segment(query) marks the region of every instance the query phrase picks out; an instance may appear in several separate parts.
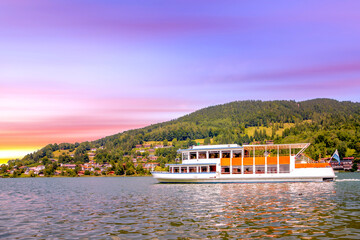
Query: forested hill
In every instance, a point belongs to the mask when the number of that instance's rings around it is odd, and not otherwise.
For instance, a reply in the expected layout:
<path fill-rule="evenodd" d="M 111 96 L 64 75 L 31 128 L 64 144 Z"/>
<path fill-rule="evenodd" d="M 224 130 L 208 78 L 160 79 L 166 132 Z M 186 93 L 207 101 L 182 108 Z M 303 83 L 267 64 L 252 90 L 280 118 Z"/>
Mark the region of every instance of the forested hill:
<path fill-rule="evenodd" d="M 103 146 L 109 154 L 119 156 L 130 154 L 136 144 L 153 141 L 169 141 L 176 147 L 185 147 L 197 140 L 201 139 L 207 143 L 236 143 L 240 144 L 258 141 L 273 140 L 277 143 L 308 142 L 313 143 L 307 152 L 315 159 L 330 155 L 337 147 L 342 157 L 359 155 L 360 151 L 360 103 L 348 102 L 341 102 L 330 99 L 314 99 L 300 102 L 292 101 L 238 101 L 205 108 L 171 121 L 152 125 L 144 128 L 127 131 L 100 139 L 89 144 L 96 146 Z M 30 159 L 34 158 L 34 154 L 24 157 Z M 43 149 L 41 155 L 47 150 Z"/>

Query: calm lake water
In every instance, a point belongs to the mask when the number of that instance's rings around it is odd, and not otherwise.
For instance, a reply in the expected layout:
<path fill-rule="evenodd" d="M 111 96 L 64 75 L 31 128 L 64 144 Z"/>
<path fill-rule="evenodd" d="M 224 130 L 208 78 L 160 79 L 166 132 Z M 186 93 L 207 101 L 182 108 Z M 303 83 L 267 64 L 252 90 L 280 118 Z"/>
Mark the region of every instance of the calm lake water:
<path fill-rule="evenodd" d="M 338 173 L 338 182 L 322 183 L 278 183 L 256 184 L 158 184 L 152 177 L 57 178 L 13 179 L 0 179 L 0 239 L 30 238 L 43 239 L 154 239 L 183 239 L 206 238 L 222 239 L 231 238 L 271 238 L 275 237 L 291 239 L 301 238 L 306 239 L 329 239 L 333 238 L 360 239 L 360 173 Z"/>

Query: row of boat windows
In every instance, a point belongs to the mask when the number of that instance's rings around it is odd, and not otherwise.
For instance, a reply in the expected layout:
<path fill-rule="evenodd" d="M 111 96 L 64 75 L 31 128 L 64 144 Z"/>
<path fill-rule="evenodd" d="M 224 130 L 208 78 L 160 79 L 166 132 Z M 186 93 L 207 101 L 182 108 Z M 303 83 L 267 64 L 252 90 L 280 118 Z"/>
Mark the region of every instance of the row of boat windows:
<path fill-rule="evenodd" d="M 220 151 L 201 151 L 197 152 L 192 152 L 188 153 L 188 152 L 183 153 L 183 160 L 194 159 L 206 159 L 208 158 L 213 159 L 220 158 Z M 222 151 L 221 154 L 221 158 L 230 158 L 230 151 Z M 240 149 L 239 151 L 234 150 L 233 153 L 233 158 L 239 158 L 241 157 L 241 153 Z M 207 158 L 207 154 L 208 152 L 208 156 Z"/>
<path fill-rule="evenodd" d="M 197 173 L 212 172 L 216 172 L 216 167 L 215 165 L 213 166 L 200 166 L 196 167 L 192 166 L 186 167 L 170 167 L 170 172 L 175 173 Z"/>
<path fill-rule="evenodd" d="M 290 168 L 289 164 L 280 164 L 278 169 L 277 165 L 267 165 L 267 170 L 265 169 L 265 165 L 259 165 L 251 166 L 238 166 L 232 166 L 232 173 L 235 174 L 252 174 L 279 173 L 288 173 L 290 172 Z M 201 166 L 195 167 L 197 166 L 177 167 L 170 167 L 169 171 L 172 173 L 197 173 L 212 172 L 216 172 L 216 166 L 214 165 L 212 166 Z M 222 166 L 221 169 L 221 173 L 224 174 L 230 174 L 230 167 L 228 166 Z M 243 173 L 242 171 L 243 168 Z"/>
<path fill-rule="evenodd" d="M 265 169 L 265 165 L 255 165 L 255 169 L 254 166 L 244 166 L 243 170 L 245 175 L 246 174 L 251 174 L 255 173 L 256 174 L 275 173 L 288 173 L 290 172 L 290 168 L 289 164 L 280 164 L 278 170 L 277 165 L 267 165 L 267 169 Z M 242 167 L 240 166 L 232 166 L 232 173 L 235 174 L 242 174 Z M 230 174 L 230 167 L 228 166 L 222 166 L 221 169 L 221 173 L 224 174 Z"/>

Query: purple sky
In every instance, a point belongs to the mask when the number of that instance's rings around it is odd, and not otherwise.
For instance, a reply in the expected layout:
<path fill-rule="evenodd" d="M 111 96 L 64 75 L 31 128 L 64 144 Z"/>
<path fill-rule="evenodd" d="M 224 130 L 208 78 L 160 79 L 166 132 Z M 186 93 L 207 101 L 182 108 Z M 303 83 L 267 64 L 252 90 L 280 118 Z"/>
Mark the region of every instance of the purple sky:
<path fill-rule="evenodd" d="M 265 100 L 289 99 L 300 100 L 323 97 L 360 102 L 360 1 L 303 1 L 211 1 L 169 1 L 123 1 L 89 0 L 85 1 L 67 0 L 0 0 L 0 150 L 36 148 L 52 142 L 92 140 L 125 130 L 172 119 L 206 106 L 238 100 L 256 99 Z"/>

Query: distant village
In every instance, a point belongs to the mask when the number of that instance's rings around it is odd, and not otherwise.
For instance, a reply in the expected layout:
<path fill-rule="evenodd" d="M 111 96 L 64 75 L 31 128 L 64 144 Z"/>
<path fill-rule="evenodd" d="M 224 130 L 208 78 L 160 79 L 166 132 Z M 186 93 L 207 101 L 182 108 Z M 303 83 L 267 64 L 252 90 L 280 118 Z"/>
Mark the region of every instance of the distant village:
<path fill-rule="evenodd" d="M 80 164 L 70 163 L 59 163 L 59 156 L 47 159 L 50 164 L 38 164 L 35 166 L 27 166 L 16 162 L 18 161 L 10 161 L 10 164 L 6 165 L 6 164 L 0 166 L 0 177 L 30 177 L 41 176 L 39 177 L 50 176 L 46 173 L 46 169 L 48 165 L 56 166 L 51 175 L 56 176 L 105 176 L 126 175 L 128 165 L 124 163 L 122 164 L 123 174 L 116 173 L 117 166 L 113 166 L 118 164 L 109 162 L 99 163 L 96 162 L 95 157 L 98 151 L 105 149 L 102 146 L 97 148 L 92 148 L 86 152 L 89 162 Z M 174 148 L 171 146 L 165 146 L 162 144 L 145 144 L 137 144 L 134 149 L 134 154 L 128 155 L 124 155 L 123 158 L 130 159 L 131 163 L 131 166 L 135 171 L 128 175 L 150 175 L 150 171 L 154 171 L 157 167 L 161 167 L 159 162 L 156 161 L 160 158 L 155 155 L 157 149 Z M 69 153 L 69 157 L 74 158 L 74 151 Z M 174 159 L 175 162 L 178 162 L 178 159 Z M 62 153 L 63 157 L 66 154 Z M 61 151 L 59 149 L 60 154 L 61 156 Z"/>
<path fill-rule="evenodd" d="M 89 160 L 88 162 L 80 164 L 70 163 L 59 163 L 59 157 L 66 154 L 59 150 L 59 156 L 47 159 L 48 164 L 36 164 L 36 166 L 28 166 L 17 163 L 16 161 L 12 162 L 8 165 L 0 165 L 0 177 L 34 177 L 38 176 L 42 177 L 51 176 L 104 176 L 127 175 L 150 175 L 150 171 L 159 170 L 165 170 L 160 167 L 158 149 L 166 149 L 170 148 L 174 149 L 174 147 L 170 145 L 145 143 L 136 145 L 131 154 L 122 156 L 125 158 L 130 160 L 130 168 L 134 168 L 132 172 L 128 172 L 129 165 L 125 163 L 121 163 L 121 167 L 118 163 L 105 162 L 101 163 L 96 162 L 95 156 L 99 151 L 104 149 L 104 147 L 92 148 L 86 152 Z M 352 157 L 345 157 L 339 162 L 330 158 L 321 158 L 318 162 L 329 162 L 332 168 L 336 171 L 360 171 L 360 164 L 356 163 L 360 161 Z M 69 153 L 69 157 L 74 158 L 74 151 Z M 265 144 L 274 144 L 272 140 L 270 140 L 265 142 Z M 179 158 L 175 158 L 174 163 L 180 162 Z M 252 142 L 252 144 L 261 144 L 261 142 Z M 48 166 L 50 166 L 50 172 L 47 170 Z M 123 169 L 119 174 L 119 168 Z"/>

